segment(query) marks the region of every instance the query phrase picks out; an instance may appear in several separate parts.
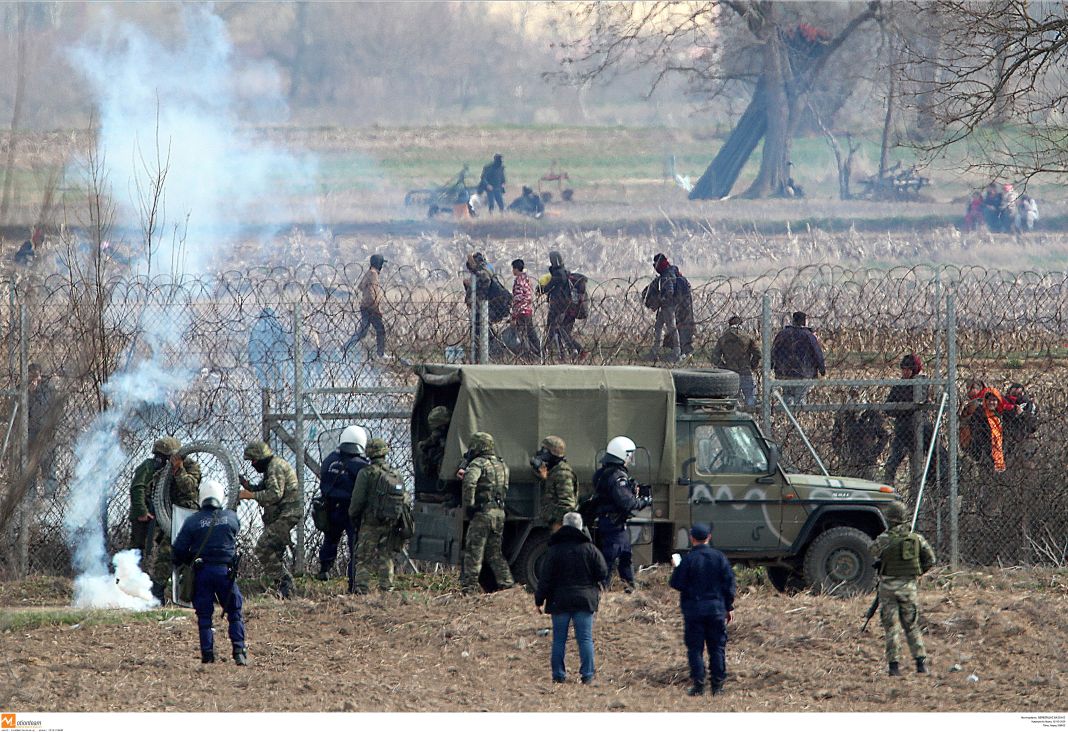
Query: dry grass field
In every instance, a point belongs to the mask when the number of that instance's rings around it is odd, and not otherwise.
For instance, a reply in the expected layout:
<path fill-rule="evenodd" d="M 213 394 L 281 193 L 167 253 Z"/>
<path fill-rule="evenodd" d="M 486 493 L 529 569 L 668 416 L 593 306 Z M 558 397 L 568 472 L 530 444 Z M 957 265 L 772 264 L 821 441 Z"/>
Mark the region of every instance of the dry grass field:
<path fill-rule="evenodd" d="M 405 591 L 359 598 L 340 594 L 340 583 L 302 585 L 301 597 L 288 603 L 256 595 L 247 602 L 250 667 L 237 668 L 229 660 L 207 667 L 198 662 L 195 619 L 189 611 L 147 613 L 140 616 L 47 609 L 67 600 L 65 581 L 0 587 L 3 677 L 0 681 L 0 708 L 17 711 L 259 711 L 268 706 L 271 711 L 720 712 L 1021 712 L 1068 709 L 1068 659 L 1063 652 L 1068 630 L 1068 575 L 1062 570 L 937 571 L 923 580 L 921 601 L 932 674 L 891 679 L 885 675 L 882 634 L 877 617 L 865 635 L 859 631 L 868 599 L 778 594 L 753 573 L 743 574 L 727 651 L 728 681 L 722 696 L 687 698 L 687 671 L 676 593 L 667 587 L 664 567 L 644 572 L 640 591 L 630 596 L 617 591 L 606 594 L 595 622 L 598 685 L 590 689 L 577 683 L 577 650 L 569 647 L 568 663 L 573 676 L 565 685 L 550 684 L 548 618 L 535 612 L 531 594 L 519 589 L 473 598 L 457 595 L 453 576 L 418 577 Z M 225 638 L 217 634 L 218 649 L 227 650 Z M 268 702 L 259 691 L 272 691 Z"/>

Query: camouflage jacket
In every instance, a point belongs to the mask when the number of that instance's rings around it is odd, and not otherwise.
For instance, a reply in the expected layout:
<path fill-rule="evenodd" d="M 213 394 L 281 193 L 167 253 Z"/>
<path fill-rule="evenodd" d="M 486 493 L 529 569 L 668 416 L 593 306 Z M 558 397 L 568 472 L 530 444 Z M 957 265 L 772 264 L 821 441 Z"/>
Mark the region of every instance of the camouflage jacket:
<path fill-rule="evenodd" d="M 918 540 L 920 574 L 924 573 L 932 567 L 936 561 L 935 553 L 925 538 L 921 535 L 911 531 L 909 523 L 905 522 L 892 527 L 878 536 L 869 546 L 869 552 L 873 558 L 882 562 L 883 569 L 879 571 L 882 575 L 888 563 L 884 555 L 888 548 L 902 538 L 911 535 Z M 915 581 L 915 577 L 890 576 L 883 576 L 882 583 L 889 580 L 898 581 Z"/>
<path fill-rule="evenodd" d="M 378 477 L 384 470 L 396 473 L 397 471 L 387 464 L 384 457 L 379 457 L 371 460 L 370 464 L 359 472 L 355 482 L 348 510 L 350 518 L 354 525 L 359 526 L 362 522 L 371 520 L 375 512 L 367 510 L 371 507 L 371 492 Z"/>
<path fill-rule="evenodd" d="M 254 494 L 254 500 L 263 506 L 263 521 L 265 526 L 281 518 L 299 518 L 304 514 L 299 498 L 296 472 L 285 460 L 273 455 L 260 483 L 249 488 Z"/>
<path fill-rule="evenodd" d="M 725 368 L 739 373 L 748 372 L 757 367 L 761 359 L 760 350 L 755 338 L 737 328 L 730 327 L 720 336 L 715 345 L 712 356 L 713 363 L 720 368 Z"/>
<path fill-rule="evenodd" d="M 548 523 L 557 523 L 561 521 L 564 514 L 577 510 L 576 476 L 566 459 L 561 459 L 550 471 L 542 483 L 541 510 L 541 518 Z"/>
<path fill-rule="evenodd" d="M 478 511 L 498 508 L 502 509 L 509 482 L 509 472 L 505 463 L 494 453 L 484 453 L 472 459 L 465 470 L 462 489 L 462 507 L 475 507 Z M 496 505 L 499 499 L 500 505 Z"/>
<path fill-rule="evenodd" d="M 199 487 L 202 477 L 201 469 L 198 463 L 191 457 L 186 457 L 181 467 L 173 473 L 173 480 L 171 484 L 170 495 L 172 505 L 195 510 L 199 509 Z"/>
<path fill-rule="evenodd" d="M 154 458 L 148 458 L 138 465 L 135 469 L 130 488 L 130 519 L 134 520 L 150 512 L 147 504 L 151 498 L 156 477 L 162 468 L 157 468 Z"/>
<path fill-rule="evenodd" d="M 435 428 L 428 437 L 418 442 L 419 455 L 423 472 L 432 479 L 437 480 L 439 476 L 441 466 L 444 459 L 448 426 Z"/>

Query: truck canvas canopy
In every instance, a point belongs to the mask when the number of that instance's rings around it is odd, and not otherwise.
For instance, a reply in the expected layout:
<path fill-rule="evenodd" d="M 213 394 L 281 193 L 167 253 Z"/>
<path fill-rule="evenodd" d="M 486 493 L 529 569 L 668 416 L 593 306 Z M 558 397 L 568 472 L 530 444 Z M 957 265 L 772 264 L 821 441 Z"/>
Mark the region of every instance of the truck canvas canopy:
<path fill-rule="evenodd" d="M 566 440 L 568 459 L 580 481 L 588 485 L 609 438 L 625 434 L 648 453 L 648 468 L 644 454 L 637 455 L 635 477 L 643 481 L 647 470 L 653 483 L 672 484 L 675 477 L 675 389 L 671 370 L 634 367 L 558 366 L 523 367 L 490 365 L 424 365 L 416 368 L 420 383 L 413 414 L 413 424 L 422 424 L 431 407 L 444 403 L 453 410 L 442 471 L 448 478 L 466 450 L 470 434 L 480 430 L 494 435 L 497 451 L 515 476 L 525 476 L 530 473 L 529 460 L 545 435 L 555 434 Z"/>

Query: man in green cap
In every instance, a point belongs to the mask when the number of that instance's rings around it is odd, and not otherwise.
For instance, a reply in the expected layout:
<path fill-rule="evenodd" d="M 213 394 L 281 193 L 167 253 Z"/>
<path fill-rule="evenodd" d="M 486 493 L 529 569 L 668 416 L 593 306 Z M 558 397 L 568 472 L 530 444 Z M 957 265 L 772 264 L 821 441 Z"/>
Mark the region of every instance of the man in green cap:
<path fill-rule="evenodd" d="M 424 439 L 419 441 L 417 445 L 421 462 L 422 472 L 429 478 L 436 482 L 439 477 L 441 466 L 444 459 L 446 441 L 451 418 L 451 411 L 446 406 L 435 406 L 429 413 L 427 417 L 427 424 L 431 433 Z"/>
<path fill-rule="evenodd" d="M 181 448 L 177 440 L 173 440 L 174 451 L 168 457 L 172 478 L 169 488 L 169 497 L 172 507 L 177 506 L 195 511 L 200 509 L 198 500 L 199 488 L 201 480 L 201 467 L 191 456 L 182 457 L 179 453 Z M 170 534 L 157 526 L 155 537 L 156 555 L 151 574 L 152 582 L 152 592 L 163 605 L 165 602 L 165 591 L 173 573 L 172 550 Z"/>
<path fill-rule="evenodd" d="M 349 508 L 349 515 L 353 524 L 359 526 L 359 537 L 356 553 L 356 565 L 354 594 L 367 594 L 370 590 L 371 569 L 377 569 L 379 590 L 386 592 L 392 591 L 394 576 L 393 555 L 401 549 L 406 538 L 403 529 L 404 518 L 411 519 L 411 500 L 397 471 L 385 461 L 389 448 L 384 440 L 376 438 L 367 443 L 366 455 L 372 462 L 357 475 Z"/>
<path fill-rule="evenodd" d="M 189 459 L 183 461 L 177 454 L 180 449 L 179 440 L 166 435 L 153 443 L 152 456 L 136 466 L 130 488 L 130 510 L 131 530 L 130 547 L 142 551 L 142 568 L 147 570 L 152 543 L 158 545 L 158 553 L 152 575 L 153 579 L 152 593 L 162 604 L 164 600 L 164 589 L 171 572 L 170 539 L 159 529 L 155 527 L 155 510 L 152 501 L 155 483 L 169 462 L 174 475 L 171 491 L 172 502 L 177 505 L 188 506 L 191 498 L 192 507 L 197 508 L 197 495 L 200 479 L 200 470 L 196 462 Z"/>
<path fill-rule="evenodd" d="M 900 676 L 899 661 L 901 649 L 900 629 L 904 630 L 908 645 L 916 664 L 917 673 L 928 674 L 925 648 L 919 621 L 918 590 L 918 577 L 928 571 L 936 561 L 935 553 L 923 536 L 911 530 L 906 506 L 896 500 L 885 511 L 890 529 L 877 537 L 870 546 L 869 551 L 878 564 L 880 573 L 879 590 L 880 619 L 884 628 L 886 643 L 886 655 L 890 676 Z"/>
<path fill-rule="evenodd" d="M 542 484 L 540 517 L 554 532 L 561 527 L 564 514 L 577 511 L 576 479 L 573 471 L 566 459 L 566 445 L 563 439 L 555 435 L 549 435 L 544 438 L 538 451 L 531 461 L 532 468 Z"/>
<path fill-rule="evenodd" d="M 488 562 L 500 589 L 514 588 L 514 581 L 501 549 L 505 519 L 505 497 L 508 489 L 509 473 L 507 465 L 496 455 L 493 436 L 485 432 L 476 432 L 471 436 L 469 449 L 463 456 L 469 461 L 463 473 L 462 500 L 469 522 L 465 544 L 461 581 L 464 593 L 479 592 L 478 578 L 484 561 Z"/>
<path fill-rule="evenodd" d="M 255 487 L 244 477 L 240 478 L 241 485 L 240 498 L 254 500 L 263 507 L 263 530 L 255 548 L 255 554 L 265 576 L 277 579 L 277 591 L 283 599 L 289 599 L 293 590 L 292 577 L 285 563 L 285 550 L 292 547 L 292 530 L 304 515 L 299 494 L 296 472 L 284 459 L 274 455 L 268 445 L 261 441 L 251 441 L 245 448 L 244 459 L 250 461 L 254 469 L 264 477 Z"/>

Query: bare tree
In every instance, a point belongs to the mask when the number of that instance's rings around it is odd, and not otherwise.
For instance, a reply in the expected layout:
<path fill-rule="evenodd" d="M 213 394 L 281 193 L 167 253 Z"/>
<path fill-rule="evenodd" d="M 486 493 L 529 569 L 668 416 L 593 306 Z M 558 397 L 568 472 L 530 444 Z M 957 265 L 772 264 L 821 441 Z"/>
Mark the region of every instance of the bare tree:
<path fill-rule="evenodd" d="M 1068 11 L 1062 2 L 1032 2 L 1025 0 L 1001 0 L 997 2 L 964 2 L 960 0 L 936 0 L 916 5 L 917 12 L 934 13 L 944 19 L 941 42 L 934 48 L 921 37 L 905 44 L 903 68 L 910 83 L 920 94 L 913 102 L 918 112 L 936 121 L 941 135 L 914 143 L 919 150 L 931 156 L 950 153 L 953 146 L 967 141 L 966 168 L 1026 180 L 1038 173 L 1068 174 L 1068 141 L 1064 133 L 1064 111 L 1068 106 L 1068 90 L 1064 71 L 1068 63 Z"/>
<path fill-rule="evenodd" d="M 720 95 L 746 88 L 750 97 L 749 105 L 708 169 L 692 190 L 690 198 L 718 198 L 728 194 L 747 159 L 763 138 L 763 151 L 759 173 L 743 195 L 756 198 L 779 194 L 788 180 L 790 141 L 798 129 L 808 93 L 825 70 L 830 59 L 857 30 L 881 14 L 879 2 L 828 7 L 840 29 L 833 33 L 804 21 L 815 12 L 810 5 L 761 0 L 716 0 L 698 3 L 586 4 L 562 7 L 576 25 L 588 28 L 586 37 L 566 45 L 570 51 L 558 80 L 585 80 L 608 76 L 624 68 L 655 67 L 654 88 L 671 74 L 682 74 L 706 95 Z"/>

